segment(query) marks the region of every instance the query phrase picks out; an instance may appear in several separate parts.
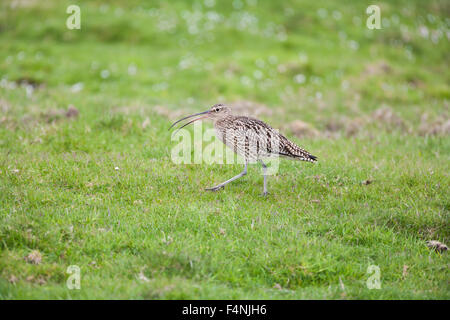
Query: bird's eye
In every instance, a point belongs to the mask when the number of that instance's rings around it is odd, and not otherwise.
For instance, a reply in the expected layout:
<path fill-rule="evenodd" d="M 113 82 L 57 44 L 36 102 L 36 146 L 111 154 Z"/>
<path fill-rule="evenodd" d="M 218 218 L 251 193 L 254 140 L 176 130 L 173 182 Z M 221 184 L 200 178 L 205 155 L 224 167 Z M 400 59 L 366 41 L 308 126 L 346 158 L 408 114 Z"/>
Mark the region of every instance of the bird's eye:
<path fill-rule="evenodd" d="M 221 109 L 217 108 L 216 107 L 215 112 L 217 112 Z"/>

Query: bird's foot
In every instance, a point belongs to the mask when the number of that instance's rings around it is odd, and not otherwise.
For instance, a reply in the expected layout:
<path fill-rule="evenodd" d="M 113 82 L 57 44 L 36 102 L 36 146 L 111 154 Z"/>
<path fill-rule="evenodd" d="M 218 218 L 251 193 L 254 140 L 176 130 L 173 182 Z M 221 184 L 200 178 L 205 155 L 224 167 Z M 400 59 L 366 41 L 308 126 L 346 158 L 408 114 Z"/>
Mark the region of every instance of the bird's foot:
<path fill-rule="evenodd" d="M 211 191 L 217 191 L 225 187 L 223 185 L 219 185 L 214 187 L 208 188 L 207 188 L 204 190 Z"/>
<path fill-rule="evenodd" d="M 265 197 L 268 196 L 269 193 L 266 191 L 264 191 L 262 195 Z"/>

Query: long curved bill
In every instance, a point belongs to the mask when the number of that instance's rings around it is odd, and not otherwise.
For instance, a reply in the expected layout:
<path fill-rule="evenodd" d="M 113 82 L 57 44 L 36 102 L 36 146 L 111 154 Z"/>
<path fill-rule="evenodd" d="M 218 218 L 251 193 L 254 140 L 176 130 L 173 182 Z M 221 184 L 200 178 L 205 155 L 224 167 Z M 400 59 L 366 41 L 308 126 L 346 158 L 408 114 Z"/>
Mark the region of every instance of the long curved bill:
<path fill-rule="evenodd" d="M 210 110 L 202 112 L 187 116 L 178 120 L 171 125 L 168 130 L 169 130 L 173 127 L 178 123 L 186 119 L 188 119 L 196 116 L 200 116 L 200 117 L 190 121 L 185 124 L 177 129 L 175 132 L 175 133 L 184 127 L 196 121 L 207 117 L 207 115 L 206 115 L 209 111 Z"/>

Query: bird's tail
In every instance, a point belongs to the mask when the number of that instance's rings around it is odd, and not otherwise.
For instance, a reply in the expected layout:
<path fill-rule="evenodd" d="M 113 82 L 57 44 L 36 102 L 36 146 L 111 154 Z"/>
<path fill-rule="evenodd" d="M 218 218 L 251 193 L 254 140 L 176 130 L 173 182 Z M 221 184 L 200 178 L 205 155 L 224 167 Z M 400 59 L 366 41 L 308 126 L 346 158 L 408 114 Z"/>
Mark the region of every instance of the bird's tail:
<path fill-rule="evenodd" d="M 290 158 L 302 161 L 315 162 L 317 161 L 317 157 L 309 153 L 309 152 L 302 148 L 298 146 L 294 143 L 290 141 L 286 138 L 282 136 L 282 147 L 279 154 Z"/>
<path fill-rule="evenodd" d="M 316 156 L 312 155 L 305 151 L 305 153 L 301 155 L 295 154 L 290 153 L 290 154 L 280 152 L 279 155 L 291 158 L 292 159 L 298 160 L 302 161 L 313 162 L 313 163 L 318 161 Z"/>

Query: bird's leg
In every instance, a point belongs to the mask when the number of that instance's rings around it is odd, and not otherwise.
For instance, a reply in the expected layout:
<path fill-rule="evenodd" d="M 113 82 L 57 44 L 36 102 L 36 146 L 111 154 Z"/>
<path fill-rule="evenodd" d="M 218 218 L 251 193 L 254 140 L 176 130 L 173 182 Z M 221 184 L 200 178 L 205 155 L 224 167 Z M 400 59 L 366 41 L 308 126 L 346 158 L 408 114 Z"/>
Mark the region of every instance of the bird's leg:
<path fill-rule="evenodd" d="M 215 191 L 216 191 L 222 188 L 227 184 L 247 174 L 247 163 L 245 163 L 245 167 L 243 171 L 239 174 L 224 182 L 219 184 L 216 186 L 210 188 L 206 188 L 206 190 Z"/>
<path fill-rule="evenodd" d="M 268 193 L 267 188 L 267 167 L 263 161 L 261 160 L 258 161 L 261 163 L 261 164 L 263 168 L 264 184 L 263 194 L 265 197 Z"/>

